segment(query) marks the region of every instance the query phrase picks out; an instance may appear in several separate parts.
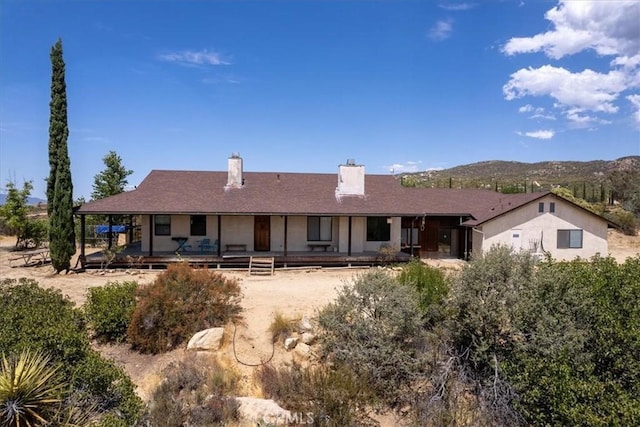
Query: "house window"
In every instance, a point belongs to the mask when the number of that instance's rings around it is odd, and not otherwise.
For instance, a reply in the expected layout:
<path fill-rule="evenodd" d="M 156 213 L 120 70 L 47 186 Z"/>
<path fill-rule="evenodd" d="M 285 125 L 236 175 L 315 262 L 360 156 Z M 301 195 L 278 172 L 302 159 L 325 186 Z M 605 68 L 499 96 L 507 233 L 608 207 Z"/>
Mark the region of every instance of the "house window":
<path fill-rule="evenodd" d="M 542 202 L 541 201 L 538 205 L 538 211 L 539 213 L 543 213 L 544 211 L 544 203 Z"/>
<path fill-rule="evenodd" d="M 155 235 L 159 236 L 166 235 L 171 235 L 171 215 L 154 215 L 154 231 Z"/>
<path fill-rule="evenodd" d="M 311 216 L 307 218 L 307 241 L 332 241 L 332 217 L 324 216 Z"/>
<path fill-rule="evenodd" d="M 549 206 L 549 212 L 551 213 L 555 213 L 555 203 L 553 202 L 551 202 Z"/>
<path fill-rule="evenodd" d="M 385 242 L 390 240 L 390 225 L 386 217 L 367 217 L 367 241 L 385 241 Z"/>
<path fill-rule="evenodd" d="M 583 230 L 578 229 L 574 230 L 557 230 L 557 246 L 559 249 L 566 248 L 582 248 Z"/>
<path fill-rule="evenodd" d="M 191 225 L 190 230 L 190 236 L 206 236 L 206 215 L 192 215 L 190 222 Z"/>

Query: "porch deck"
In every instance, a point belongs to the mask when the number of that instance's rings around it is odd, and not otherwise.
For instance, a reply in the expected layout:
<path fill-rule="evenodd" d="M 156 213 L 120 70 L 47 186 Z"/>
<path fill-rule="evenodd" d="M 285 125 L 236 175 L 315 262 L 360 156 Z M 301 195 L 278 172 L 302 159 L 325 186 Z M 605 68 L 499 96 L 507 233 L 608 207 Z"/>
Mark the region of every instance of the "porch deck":
<path fill-rule="evenodd" d="M 407 253 L 399 252 L 393 254 L 370 252 L 349 255 L 340 252 L 302 251 L 288 251 L 286 255 L 282 251 L 238 252 L 234 251 L 222 252 L 220 256 L 215 253 L 208 253 L 202 254 L 199 250 L 175 252 L 170 251 L 164 252 L 154 251 L 153 256 L 149 256 L 147 252 L 143 252 L 139 242 L 125 246 L 110 263 L 105 262 L 105 252 L 101 251 L 86 255 L 81 266 L 86 269 L 115 268 L 137 268 L 162 269 L 173 263 L 186 262 L 193 266 L 222 269 L 223 268 L 248 269 L 251 257 L 273 257 L 276 268 L 296 267 L 365 266 L 370 266 L 393 263 L 400 263 L 409 261 L 411 257 Z"/>

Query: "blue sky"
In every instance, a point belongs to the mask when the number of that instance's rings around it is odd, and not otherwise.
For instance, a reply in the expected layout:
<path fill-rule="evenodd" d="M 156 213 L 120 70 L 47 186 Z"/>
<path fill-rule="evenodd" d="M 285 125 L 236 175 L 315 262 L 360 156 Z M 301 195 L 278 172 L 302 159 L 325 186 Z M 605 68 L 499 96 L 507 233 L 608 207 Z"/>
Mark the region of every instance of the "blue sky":
<path fill-rule="evenodd" d="M 640 152 L 640 1 L 429 1 L 425 0 L 173 1 L 63 1 L 3 0 L 0 4 L 0 181 L 34 181 L 33 196 L 44 197 L 48 166 L 48 126 L 51 70 L 49 52 L 59 36 L 63 41 L 69 111 L 69 146 L 75 197 L 89 198 L 94 176 L 104 168 L 102 157 L 113 149 L 134 172 L 128 183 L 136 186 L 152 169 L 225 170 L 228 156 L 237 151 L 244 159 L 245 171 L 333 172 L 349 158 L 365 165 L 367 173 L 388 173 L 443 168 L 485 160 L 541 161 L 546 160 L 610 160 Z"/>

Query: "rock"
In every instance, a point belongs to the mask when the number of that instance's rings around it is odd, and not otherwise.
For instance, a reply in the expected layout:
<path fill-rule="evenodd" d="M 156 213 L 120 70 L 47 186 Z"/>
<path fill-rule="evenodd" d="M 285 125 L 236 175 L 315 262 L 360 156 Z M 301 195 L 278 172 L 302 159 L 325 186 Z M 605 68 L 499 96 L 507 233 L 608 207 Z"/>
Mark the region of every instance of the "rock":
<path fill-rule="evenodd" d="M 304 343 L 299 343 L 295 348 L 295 353 L 303 359 L 307 359 L 310 357 L 311 351 L 311 347 L 308 345 Z"/>
<path fill-rule="evenodd" d="M 224 332 L 224 328 L 219 327 L 217 328 L 211 328 L 197 332 L 189 341 L 187 347 L 188 350 L 199 350 L 216 351 L 220 348 Z"/>
<path fill-rule="evenodd" d="M 315 340 L 315 335 L 309 332 L 304 332 L 301 336 L 301 342 L 307 345 L 311 345 Z"/>
<path fill-rule="evenodd" d="M 290 350 L 296 347 L 299 341 L 299 338 L 295 337 L 288 337 L 290 338 L 286 338 L 284 342 L 284 346 L 286 350 Z"/>
<path fill-rule="evenodd" d="M 291 412 L 281 407 L 274 401 L 270 399 L 263 399 L 251 397 L 237 397 L 235 398 L 239 405 L 238 411 L 241 418 L 254 422 L 258 422 L 269 423 L 277 425 L 284 425 L 285 421 L 291 419 Z"/>
<path fill-rule="evenodd" d="M 314 329 L 313 325 L 310 320 L 307 316 L 304 316 L 301 320 L 299 324 L 299 329 L 303 332 L 310 332 Z"/>

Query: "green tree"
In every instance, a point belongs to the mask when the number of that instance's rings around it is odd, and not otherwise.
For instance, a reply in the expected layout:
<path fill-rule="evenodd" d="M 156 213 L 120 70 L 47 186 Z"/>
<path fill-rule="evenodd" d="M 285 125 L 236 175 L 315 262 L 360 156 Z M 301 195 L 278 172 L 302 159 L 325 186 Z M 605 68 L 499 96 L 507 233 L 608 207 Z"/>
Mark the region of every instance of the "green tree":
<path fill-rule="evenodd" d="M 75 252 L 75 232 L 73 212 L 73 189 L 67 143 L 68 134 L 66 85 L 65 80 L 65 67 L 62 49 L 62 43 L 59 38 L 51 50 L 52 74 L 50 110 L 49 147 L 50 174 L 47 185 L 48 212 L 51 224 L 50 233 L 50 245 L 52 264 L 57 273 L 63 270 L 69 271 L 71 258 Z"/>
<path fill-rule="evenodd" d="M 104 156 L 103 161 L 106 167 L 103 171 L 94 176 L 93 190 L 91 196 L 93 200 L 97 200 L 124 192 L 125 187 L 128 184 L 127 177 L 134 172 L 127 169 L 123 166 L 121 157 L 114 151 L 110 151 Z"/>
<path fill-rule="evenodd" d="M 46 221 L 28 218 L 29 209 L 27 201 L 33 187 L 31 182 L 29 181 L 24 183 L 22 190 L 19 190 L 13 182 L 7 183 L 6 188 L 7 197 L 4 205 L 0 207 L 0 217 L 4 218 L 5 223 L 11 232 L 16 234 L 17 238 L 16 243 L 16 248 L 38 247 L 41 243 L 47 239 L 47 225 Z"/>

